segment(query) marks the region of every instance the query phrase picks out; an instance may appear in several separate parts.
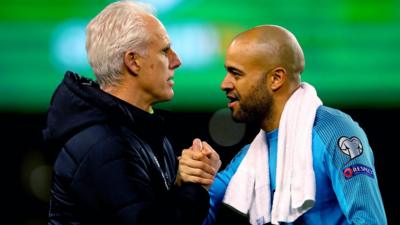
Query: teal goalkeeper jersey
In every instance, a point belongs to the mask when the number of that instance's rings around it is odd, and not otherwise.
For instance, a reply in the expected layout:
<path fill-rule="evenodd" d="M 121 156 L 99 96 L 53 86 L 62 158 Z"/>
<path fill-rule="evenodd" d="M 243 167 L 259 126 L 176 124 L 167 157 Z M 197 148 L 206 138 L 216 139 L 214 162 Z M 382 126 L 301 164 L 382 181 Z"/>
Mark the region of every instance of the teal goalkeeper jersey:
<path fill-rule="evenodd" d="M 320 225 L 341 225 L 354 224 L 383 225 L 387 224 L 386 217 L 378 185 L 376 172 L 374 166 L 374 158 L 365 133 L 351 117 L 341 111 L 324 106 L 320 106 L 317 112 L 312 135 L 312 147 L 313 165 L 316 181 L 316 201 L 314 207 L 297 219 L 293 224 Z M 208 216 L 202 225 L 210 225 L 215 224 L 216 217 L 227 187 L 230 181 L 248 150 L 249 144 L 236 155 L 225 169 L 218 173 L 210 189 L 210 208 Z M 266 138 L 269 148 L 269 158 L 270 174 L 272 196 L 275 189 L 276 175 L 278 129 L 266 134 Z"/>

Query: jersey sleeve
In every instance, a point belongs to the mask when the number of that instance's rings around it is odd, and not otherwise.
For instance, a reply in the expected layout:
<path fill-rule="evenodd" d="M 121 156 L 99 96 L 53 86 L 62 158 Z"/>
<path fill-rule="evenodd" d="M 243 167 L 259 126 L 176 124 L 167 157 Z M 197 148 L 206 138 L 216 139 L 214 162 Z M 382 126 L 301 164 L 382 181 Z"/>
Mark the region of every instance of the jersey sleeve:
<path fill-rule="evenodd" d="M 347 115 L 343 113 L 323 122 L 319 129 L 319 134 L 326 144 L 326 149 L 324 157 L 324 163 L 326 168 L 341 209 L 345 216 L 349 224 L 371 224 L 382 225 L 387 224 L 386 217 L 381 196 L 378 185 L 376 172 L 374 164 L 374 157 L 366 135 L 362 128 Z"/>
<path fill-rule="evenodd" d="M 233 175 L 234 175 L 247 152 L 250 145 L 246 145 L 246 146 L 242 148 L 226 167 L 225 169 L 217 174 L 211 187 L 209 191 L 210 199 L 210 207 L 208 215 L 204 221 L 202 225 L 212 225 L 216 223 L 216 218 L 218 210 L 221 204 L 225 194 L 228 185 Z"/>

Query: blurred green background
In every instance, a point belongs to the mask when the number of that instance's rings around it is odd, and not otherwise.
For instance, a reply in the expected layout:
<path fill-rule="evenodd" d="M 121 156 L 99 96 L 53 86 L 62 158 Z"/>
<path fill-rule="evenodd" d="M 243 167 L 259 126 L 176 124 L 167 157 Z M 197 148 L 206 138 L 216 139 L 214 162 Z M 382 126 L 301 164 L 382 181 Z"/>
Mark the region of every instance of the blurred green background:
<path fill-rule="evenodd" d="M 230 41 L 237 33 L 260 24 L 276 24 L 286 27 L 294 33 L 303 47 L 306 58 L 306 68 L 302 79 L 315 85 L 322 100 L 328 105 L 349 108 L 391 108 L 400 106 L 400 73 L 398 69 L 400 62 L 400 0 L 330 0 L 324 1 L 306 0 L 302 1 L 292 0 L 277 1 L 261 0 L 185 0 L 152 0 L 148 2 L 155 6 L 158 16 L 166 26 L 173 43 L 173 47 L 181 57 L 183 64 L 176 72 L 175 98 L 170 103 L 163 103 L 158 107 L 181 111 L 212 111 L 227 106 L 224 94 L 218 87 L 225 74 L 223 66 L 225 50 Z M 72 70 L 86 76 L 93 77 L 87 62 L 85 50 L 85 27 L 88 21 L 111 1 L 99 0 L 60 0 L 56 1 L 44 0 L 1 0 L 0 15 L 0 110 L 8 112 L 43 112 L 47 109 L 52 93 L 66 70 Z"/>

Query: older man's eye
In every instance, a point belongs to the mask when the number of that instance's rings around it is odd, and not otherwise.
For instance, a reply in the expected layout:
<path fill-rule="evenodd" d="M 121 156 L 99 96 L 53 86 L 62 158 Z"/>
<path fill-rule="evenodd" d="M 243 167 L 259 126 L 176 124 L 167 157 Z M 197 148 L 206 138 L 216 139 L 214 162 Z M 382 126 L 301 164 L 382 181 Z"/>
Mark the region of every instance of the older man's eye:
<path fill-rule="evenodd" d="M 170 49 L 170 46 L 165 47 L 163 50 L 162 48 L 162 52 L 166 55 L 167 55 Z"/>

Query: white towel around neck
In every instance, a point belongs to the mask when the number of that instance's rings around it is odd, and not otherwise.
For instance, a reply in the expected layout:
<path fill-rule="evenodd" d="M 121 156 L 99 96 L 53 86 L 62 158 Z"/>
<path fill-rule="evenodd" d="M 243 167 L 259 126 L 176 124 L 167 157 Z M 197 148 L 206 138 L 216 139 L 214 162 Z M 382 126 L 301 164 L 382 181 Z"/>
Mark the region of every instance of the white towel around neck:
<path fill-rule="evenodd" d="M 252 142 L 238 169 L 231 179 L 226 191 L 223 202 L 244 214 L 249 214 L 251 225 L 258 225 L 266 223 L 279 224 L 279 222 L 292 222 L 312 207 L 315 201 L 315 176 L 313 168 L 312 153 L 312 129 L 314 122 L 317 108 L 323 103 L 319 99 L 313 86 L 303 82 L 300 87 L 292 95 L 286 103 L 279 124 L 277 153 L 276 186 L 274 197 L 275 198 L 271 199 L 269 171 L 268 147 L 266 141 L 265 133 L 262 129 Z"/>

